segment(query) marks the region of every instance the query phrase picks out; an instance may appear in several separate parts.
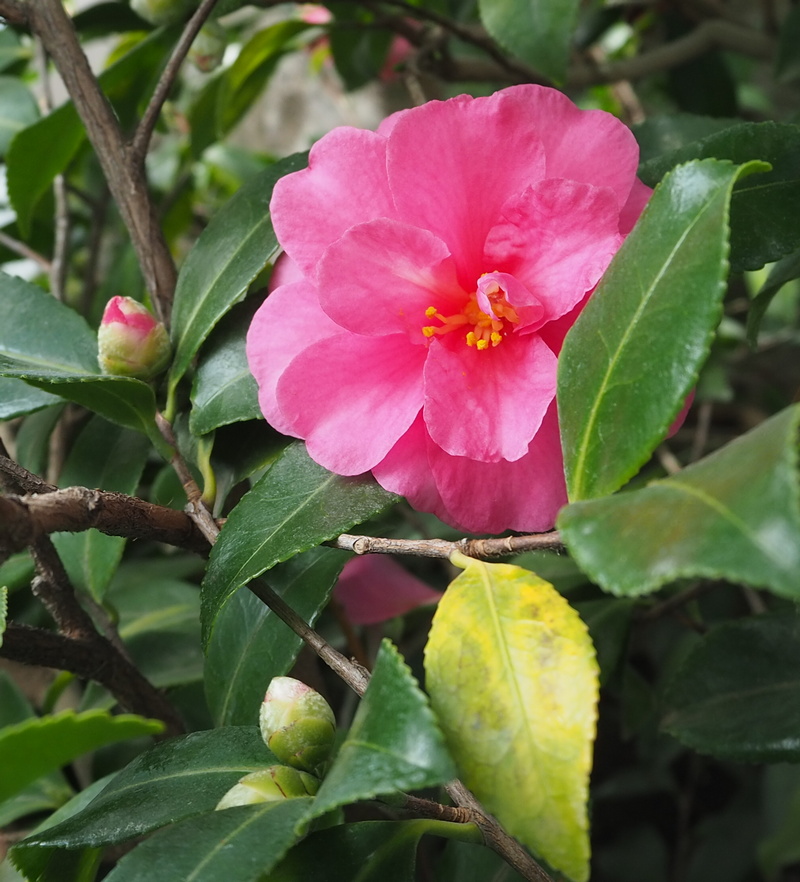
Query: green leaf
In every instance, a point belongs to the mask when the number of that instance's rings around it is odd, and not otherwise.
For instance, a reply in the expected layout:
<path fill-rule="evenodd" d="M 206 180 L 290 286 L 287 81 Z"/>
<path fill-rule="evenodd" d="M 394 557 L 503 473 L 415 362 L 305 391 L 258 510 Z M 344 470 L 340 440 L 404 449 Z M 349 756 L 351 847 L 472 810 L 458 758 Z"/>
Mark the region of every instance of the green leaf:
<path fill-rule="evenodd" d="M 0 420 L 9 420 L 35 412 L 60 401 L 58 397 L 49 393 L 33 387 L 21 380 L 5 378 L 0 378 Z"/>
<path fill-rule="evenodd" d="M 395 501 L 397 497 L 385 491 L 369 476 L 345 478 L 332 474 L 310 459 L 303 444 L 297 443 L 288 446 L 267 472 L 243 498 L 230 514 L 211 553 L 202 589 L 202 617 L 204 640 L 207 644 L 218 615 L 225 604 L 238 589 L 276 564 L 350 529 L 354 525 L 369 518 Z"/>
<path fill-rule="evenodd" d="M 589 853 L 587 802 L 598 693 L 598 669 L 587 628 L 561 595 L 533 573 L 512 565 L 488 564 L 456 555 L 452 561 L 466 570 L 450 584 L 435 613 L 425 654 L 426 683 L 431 702 L 463 781 L 504 827 L 543 859 L 578 882 L 588 879 Z"/>
<path fill-rule="evenodd" d="M 12 138 L 21 130 L 27 126 L 33 124 L 39 117 L 39 110 L 33 95 L 25 84 L 17 78 L 2 75 L 0 79 L 0 156 L 5 156 Z"/>
<path fill-rule="evenodd" d="M 466 836 L 478 831 L 470 825 L 456 824 L 424 819 L 405 821 L 371 821 L 338 825 L 332 828 L 312 833 L 292 850 L 267 878 L 266 882 L 295 882 L 314 879 L 326 882 L 414 882 L 417 849 L 420 838 L 425 834 L 458 835 Z M 482 877 L 481 882 L 485 882 L 490 877 Z"/>
<path fill-rule="evenodd" d="M 17 221 L 24 237 L 30 233 L 33 212 L 40 199 L 49 189 L 55 176 L 63 172 L 75 156 L 86 136 L 82 123 L 71 101 L 62 105 L 15 136 L 7 153 L 8 189 L 11 202 L 17 213 Z M 153 68 L 165 59 L 175 39 L 174 30 L 160 29 L 136 45 L 133 49 L 99 76 L 99 83 L 114 106 L 135 96 L 148 94 L 146 87 L 150 82 Z"/>
<path fill-rule="evenodd" d="M 249 591 L 238 591 L 223 608 L 218 618 L 208 647 L 205 670 L 205 687 L 208 704 L 217 725 L 247 725 L 257 723 L 259 708 L 272 677 L 285 675 L 291 668 L 302 646 L 302 641 L 265 604 Z M 325 548 L 314 548 L 274 568 L 270 575 L 270 585 L 277 594 L 290 602 L 293 609 L 312 627 L 326 603 L 347 556 L 342 552 Z"/>
<path fill-rule="evenodd" d="M 646 184 L 654 185 L 673 165 L 695 159 L 711 158 L 726 159 L 738 164 L 758 159 L 767 162 L 773 167 L 768 173 L 740 181 L 733 193 L 730 209 L 731 241 L 730 262 L 732 271 L 755 270 L 800 248 L 800 236 L 795 211 L 800 194 L 800 126 L 765 121 L 761 123 L 742 123 L 708 136 L 641 166 L 640 175 Z"/>
<path fill-rule="evenodd" d="M 163 723 L 132 715 L 112 716 L 106 713 L 94 711 L 78 714 L 72 711 L 65 711 L 52 716 L 28 720 L 6 728 L 0 734 L 0 766 L 4 770 L 0 785 L 0 800 L 8 798 L 42 775 L 57 769 L 71 761 L 104 745 L 131 738 L 163 732 Z"/>
<path fill-rule="evenodd" d="M 269 205 L 274 185 L 282 175 L 304 168 L 307 161 L 307 154 L 295 154 L 273 165 L 246 183 L 213 218 L 201 235 L 181 268 L 177 282 L 172 320 L 172 335 L 176 350 L 169 377 L 170 389 L 172 393 L 205 339 L 223 315 L 244 296 L 250 283 L 277 254 L 278 244 L 272 228 Z"/>
<path fill-rule="evenodd" d="M 646 488 L 609 498 L 571 504 L 561 512 L 557 526 L 571 554 L 590 578 L 607 591 L 633 596 L 652 592 L 662 585 L 683 577 L 722 578 L 758 587 L 792 599 L 800 599 L 800 503 L 798 499 L 797 438 L 800 405 L 794 405 L 677 475 L 652 482 Z"/>
<path fill-rule="evenodd" d="M 190 415 L 190 430 L 197 435 L 204 435 L 221 426 L 262 417 L 258 402 L 258 386 L 249 369 L 245 349 L 246 330 L 252 317 L 249 312 L 245 315 L 246 323 L 240 320 L 231 323 L 214 338 L 201 354 L 192 390 L 192 409 Z"/>
<path fill-rule="evenodd" d="M 0 646 L 2 648 L 3 636 L 7 623 L 8 597 L 8 590 L 6 586 L 0 586 Z"/>
<path fill-rule="evenodd" d="M 622 246 L 565 341 L 559 360 L 558 389 L 559 414 L 569 497 L 573 501 L 613 493 L 638 471 L 665 435 L 695 383 L 722 313 L 721 302 L 727 270 L 727 218 L 731 189 L 738 176 L 760 168 L 757 164 L 736 168 L 729 163 L 706 160 L 679 167 L 669 174 L 654 194 L 633 231 Z"/>
<path fill-rule="evenodd" d="M 776 63 L 776 75 L 780 81 L 789 82 L 797 79 L 800 75 L 800 9 L 794 6 L 789 9 L 781 25 Z"/>
<path fill-rule="evenodd" d="M 353 91 L 362 87 L 371 81 L 379 78 L 386 61 L 392 39 L 392 33 L 387 29 L 375 27 L 375 15 L 355 3 L 341 2 L 334 6 L 335 19 L 333 25 L 328 27 L 328 41 L 336 71 L 341 78 L 347 91 Z"/>
<path fill-rule="evenodd" d="M 398 651 L 388 640 L 383 640 L 369 684 L 356 713 L 351 727 L 315 799 L 313 815 L 319 816 L 332 809 L 357 801 L 400 790 L 414 790 L 443 783 L 455 777 L 455 769 L 427 700 Z"/>
<path fill-rule="evenodd" d="M 222 795 L 244 775 L 277 761 L 264 745 L 257 727 L 229 728 L 196 732 L 185 737 L 160 743 L 141 755 L 114 777 L 104 790 L 81 811 L 61 823 L 28 837 L 16 848 L 101 846 L 126 841 L 163 826 L 213 810 Z"/>
<path fill-rule="evenodd" d="M 150 448 L 146 438 L 95 417 L 87 425 L 76 439 L 64 466 L 60 480 L 61 486 L 81 486 L 133 494 L 139 483 Z M 105 535 L 94 529 L 82 532 L 54 534 L 53 540 L 73 584 L 78 588 L 89 593 L 97 602 L 101 600 L 120 561 L 125 545 L 125 538 Z"/>
<path fill-rule="evenodd" d="M 491 36 L 500 44 L 531 66 L 557 82 L 564 81 L 570 51 L 571 41 L 579 6 L 578 0 L 479 0 L 479 9 L 482 22 Z"/>
<path fill-rule="evenodd" d="M 672 155 L 680 148 L 706 137 L 739 124 L 739 120 L 735 119 L 704 116 L 686 113 L 651 115 L 641 123 L 633 125 L 631 129 L 639 145 L 640 151 L 640 161 L 644 166 L 646 175 L 649 161 L 656 159 L 660 164 L 662 155 Z M 662 176 L 671 167 L 665 167 Z"/>
<path fill-rule="evenodd" d="M 800 250 L 799 250 L 777 262 L 771 269 L 767 279 L 749 307 L 747 322 L 747 338 L 751 346 L 755 348 L 762 318 L 774 297 L 786 283 L 800 277 Z"/>
<path fill-rule="evenodd" d="M 722 758 L 748 762 L 800 762 L 800 618 L 795 615 L 783 616 L 773 615 L 725 623 L 711 630 L 690 652 L 666 686 L 663 728 L 695 750 Z"/>
<path fill-rule="evenodd" d="M 106 878 L 110 882 L 173 882 L 180 879 L 195 882 L 218 882 L 224 878 L 238 882 L 260 882 L 266 873 L 277 864 L 299 837 L 296 828 L 312 801 L 308 798 L 295 798 L 281 802 L 239 807 L 194 817 L 159 832 L 126 856 Z"/>

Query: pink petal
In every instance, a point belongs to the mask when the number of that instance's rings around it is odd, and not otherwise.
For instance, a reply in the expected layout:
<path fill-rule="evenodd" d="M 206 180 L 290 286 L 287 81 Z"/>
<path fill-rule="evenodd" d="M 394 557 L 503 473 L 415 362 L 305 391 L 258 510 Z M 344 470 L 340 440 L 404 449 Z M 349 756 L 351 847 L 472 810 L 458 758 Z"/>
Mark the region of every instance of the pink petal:
<path fill-rule="evenodd" d="M 353 558 L 346 563 L 334 589 L 334 597 L 343 607 L 350 621 L 358 625 L 376 624 L 404 614 L 416 608 L 437 603 L 441 596 L 440 592 L 434 591 L 391 558 L 377 554 Z"/>
<path fill-rule="evenodd" d="M 317 293 L 313 286 L 304 281 L 281 285 L 271 293 L 256 313 L 247 334 L 246 351 L 250 370 L 258 382 L 260 407 L 267 421 L 280 432 L 299 437 L 279 407 L 276 390 L 279 379 L 295 356 L 312 343 L 343 332 L 320 308 Z"/>
<path fill-rule="evenodd" d="M 305 439 L 310 457 L 336 474 L 353 475 L 367 471 L 382 460 L 413 422 L 423 403 L 422 369 L 426 355 L 426 348 L 410 346 L 406 336 L 366 337 L 346 333 L 321 340 L 305 348 L 287 367 L 277 385 L 278 405 L 297 436 Z"/>
<path fill-rule="evenodd" d="M 394 118 L 388 140 L 387 163 L 390 185 L 400 219 L 428 230 L 446 242 L 458 266 L 460 283 L 471 291 L 481 272 L 495 268 L 482 266 L 483 242 L 506 200 L 543 176 L 544 156 L 540 139 L 530 122 L 530 108 L 526 93 L 509 88 L 486 98 L 458 97 L 445 102 L 432 101 Z"/>
<path fill-rule="evenodd" d="M 519 91 L 527 101 L 530 124 L 542 140 L 546 156 L 546 177 L 570 179 L 600 187 L 610 187 L 615 193 L 620 207 L 627 201 L 638 168 L 639 149 L 633 134 L 625 125 L 609 113 L 598 110 L 580 110 L 561 91 L 536 85 L 521 85 L 505 91 Z"/>
<path fill-rule="evenodd" d="M 499 533 L 507 529 L 523 532 L 547 531 L 554 526 L 557 514 L 567 499 L 555 401 L 553 402 L 525 456 L 513 462 L 484 463 L 461 457 L 450 456 L 431 443 L 427 452 L 442 500 L 442 508 L 435 512 L 441 519 L 468 532 L 481 533 Z"/>
<path fill-rule="evenodd" d="M 507 338 L 496 347 L 481 351 L 466 345 L 460 334 L 456 331 L 445 339 L 432 341 L 425 367 L 425 423 L 433 442 L 449 454 L 486 462 L 495 462 L 501 459 L 514 461 L 524 456 L 555 394 L 557 359 L 548 346 L 535 334 Z"/>
<path fill-rule="evenodd" d="M 632 229 L 639 217 L 645 205 L 654 191 L 645 185 L 637 178 L 634 182 L 630 195 L 621 212 L 620 217 L 620 231 L 623 235 L 627 235 Z"/>
<path fill-rule="evenodd" d="M 572 309 L 597 283 L 622 242 L 619 233 L 619 207 L 613 191 L 567 180 L 549 179 L 537 183 L 510 199 L 503 207 L 500 221 L 493 227 L 487 238 L 485 263 L 510 273 L 526 286 L 544 308 L 543 321 L 549 321 Z"/>
<path fill-rule="evenodd" d="M 373 476 L 384 489 L 404 497 L 413 508 L 420 511 L 435 512 L 443 507 L 428 461 L 427 451 L 429 440 L 421 412 L 408 431 L 402 436 L 383 460 L 372 469 Z"/>
<path fill-rule="evenodd" d="M 317 263 L 326 248 L 352 226 L 378 216 L 394 217 L 395 213 L 386 176 L 386 140 L 375 133 L 342 126 L 330 132 L 314 145 L 310 154 L 308 168 L 281 178 L 275 186 L 270 208 L 276 235 L 282 246 L 309 279 L 315 280 Z"/>
<path fill-rule="evenodd" d="M 417 344 L 426 342 L 421 327 L 432 324 L 424 312 L 433 305 L 447 313 L 459 311 L 467 297 L 456 281 L 454 265 L 445 244 L 429 232 L 390 219 L 378 219 L 350 229 L 325 252 L 319 271 L 320 304 L 334 321 L 358 334 L 381 335 L 403 331 Z"/>

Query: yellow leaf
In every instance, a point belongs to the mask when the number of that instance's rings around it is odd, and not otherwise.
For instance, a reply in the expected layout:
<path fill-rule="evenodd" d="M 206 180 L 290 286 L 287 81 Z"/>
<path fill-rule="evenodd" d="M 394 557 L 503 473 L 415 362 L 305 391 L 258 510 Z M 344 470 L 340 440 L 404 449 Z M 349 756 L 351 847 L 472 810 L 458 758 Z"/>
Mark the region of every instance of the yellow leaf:
<path fill-rule="evenodd" d="M 465 784 L 506 829 L 549 864 L 579 882 L 588 879 L 590 851 L 588 833 L 587 802 L 598 693 L 598 667 L 588 630 L 578 615 L 550 584 L 518 566 L 485 563 L 455 554 L 452 562 L 466 570 L 452 582 L 437 608 L 425 653 L 426 683 L 434 709 Z"/>

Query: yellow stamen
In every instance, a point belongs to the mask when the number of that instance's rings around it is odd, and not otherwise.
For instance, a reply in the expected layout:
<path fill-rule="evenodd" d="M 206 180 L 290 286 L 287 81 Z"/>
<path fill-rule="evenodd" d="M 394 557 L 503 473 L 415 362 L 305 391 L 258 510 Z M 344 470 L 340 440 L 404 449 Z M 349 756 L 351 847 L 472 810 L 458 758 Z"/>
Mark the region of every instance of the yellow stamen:
<path fill-rule="evenodd" d="M 464 338 L 466 345 L 481 351 L 498 346 L 509 332 L 505 322 L 514 324 L 520 321 L 516 312 L 505 299 L 505 293 L 499 285 L 493 284 L 488 295 L 492 306 L 493 315 L 488 315 L 481 310 L 477 302 L 476 294 L 472 295 L 459 312 L 449 316 L 441 314 L 435 306 L 429 306 L 425 311 L 426 317 L 438 319 L 440 326 L 428 325 L 421 328 L 423 335 L 429 339 L 462 328 L 466 331 Z"/>

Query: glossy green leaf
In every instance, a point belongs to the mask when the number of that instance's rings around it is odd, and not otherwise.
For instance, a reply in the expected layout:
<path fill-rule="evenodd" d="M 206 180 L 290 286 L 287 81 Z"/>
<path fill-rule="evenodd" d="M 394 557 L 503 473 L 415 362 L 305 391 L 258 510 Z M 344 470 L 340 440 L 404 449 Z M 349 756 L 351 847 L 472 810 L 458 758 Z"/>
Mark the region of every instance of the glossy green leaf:
<path fill-rule="evenodd" d="M 257 723 L 260 706 L 271 678 L 287 674 L 302 647 L 302 641 L 265 604 L 249 591 L 238 591 L 226 605 L 217 620 L 207 652 L 205 671 L 205 687 L 208 704 L 217 725 L 251 725 Z M 304 621 L 312 626 L 328 601 L 330 594 L 347 556 L 344 552 L 326 548 L 314 548 L 274 568 L 270 574 L 270 585 L 277 594 L 287 600 Z"/>
<path fill-rule="evenodd" d="M 481 20 L 489 33 L 497 42 L 534 68 L 557 82 L 564 81 L 571 45 L 571 40 L 579 6 L 578 0 L 478 0 Z"/>
<path fill-rule="evenodd" d="M 266 264 L 275 258 L 278 248 L 269 213 L 269 203 L 275 182 L 284 175 L 304 167 L 307 161 L 306 154 L 295 154 L 273 165 L 246 183 L 213 218 L 201 235 L 181 268 L 176 288 L 171 331 L 176 350 L 169 377 L 170 389 L 174 390 L 203 342 L 220 319 L 232 306 L 243 298 L 249 285 Z"/>
<path fill-rule="evenodd" d="M 163 731 L 163 722 L 130 715 L 112 716 L 106 713 L 93 711 L 79 714 L 69 710 L 53 716 L 27 720 L 5 729 L 0 734 L 0 766 L 4 770 L 0 785 L 0 800 L 6 799 L 40 776 L 59 768 L 69 762 L 106 744 Z"/>
<path fill-rule="evenodd" d="M 436 867 L 436 882 L 525 882 L 524 878 L 520 875 L 495 852 L 483 845 L 459 841 L 449 841 L 445 849 L 441 860 Z"/>
<path fill-rule="evenodd" d="M 653 160 L 660 160 L 661 155 L 670 155 L 680 148 L 713 134 L 739 124 L 737 119 L 712 117 L 685 113 L 651 115 L 641 123 L 636 124 L 630 127 L 640 147 L 640 163 L 645 164 Z"/>
<path fill-rule="evenodd" d="M 55 176 L 63 172 L 72 160 L 87 136 L 71 100 L 17 134 L 11 143 L 7 156 L 8 189 L 11 202 L 17 213 L 17 221 L 24 236 L 29 234 L 34 210 L 40 199 L 49 189 Z M 168 29 L 160 29 L 136 45 L 131 51 L 100 74 L 99 84 L 114 105 L 131 97 L 145 94 L 155 66 L 162 62 L 174 41 L 174 33 Z"/>
<path fill-rule="evenodd" d="M 799 250 L 777 262 L 771 269 L 769 275 L 750 306 L 747 319 L 747 335 L 749 344 L 755 348 L 762 319 L 773 298 L 786 283 L 800 278 L 800 250 Z"/>
<path fill-rule="evenodd" d="M 654 194 L 632 233 L 628 236 L 565 341 L 559 359 L 558 390 L 559 414 L 569 497 L 573 501 L 613 493 L 638 471 L 664 437 L 696 382 L 700 367 L 707 355 L 719 319 L 727 269 L 727 219 L 731 188 L 740 174 L 759 169 L 758 164 L 737 168 L 726 162 L 707 160 L 679 167 L 669 174 Z"/>
<path fill-rule="evenodd" d="M 60 401 L 58 397 L 42 390 L 33 387 L 21 380 L 5 378 L 0 378 L 0 420 L 9 420 L 35 412 Z"/>
<path fill-rule="evenodd" d="M 60 483 L 62 487 L 81 486 L 133 494 L 138 486 L 150 448 L 146 438 L 96 417 L 88 423 L 74 442 L 61 474 Z M 92 529 L 84 532 L 54 534 L 53 540 L 74 586 L 89 593 L 95 600 L 100 601 L 120 561 L 125 545 L 125 538 L 107 535 Z"/>
<path fill-rule="evenodd" d="M 760 123 L 742 123 L 703 138 L 641 166 L 640 175 L 645 182 L 652 186 L 674 165 L 694 159 L 712 158 L 727 159 L 738 164 L 756 160 L 768 162 L 773 170 L 740 181 L 734 190 L 730 208 L 731 241 L 730 262 L 733 271 L 752 270 L 779 259 L 800 248 L 800 230 L 796 222 L 796 207 L 800 194 L 800 126 L 782 123 L 764 122 Z"/>
<path fill-rule="evenodd" d="M 30 415 L 22 422 L 16 437 L 16 450 L 17 460 L 20 465 L 37 475 L 43 475 L 47 473 L 51 449 L 51 439 L 56 427 L 64 412 L 65 400 L 56 398 L 57 406 L 52 406 Z M 12 381 L 23 383 L 23 381 Z"/>
<path fill-rule="evenodd" d="M 219 882 L 226 879 L 238 882 L 258 882 L 277 864 L 299 837 L 296 828 L 312 801 L 306 797 L 281 802 L 239 807 L 194 817 L 161 831 L 140 845 L 124 858 L 106 878 L 110 882 L 174 882 L 179 879 L 194 882 Z"/>
<path fill-rule="evenodd" d="M 583 570 L 606 591 L 633 596 L 648 593 L 678 578 L 695 576 L 722 578 L 772 590 L 775 594 L 795 599 L 800 598 L 800 503 L 798 499 L 797 438 L 800 405 L 792 406 L 699 462 L 670 477 L 652 482 L 646 488 L 610 498 L 572 504 L 562 511 L 557 524 L 565 543 Z"/>
<path fill-rule="evenodd" d="M 312 833 L 292 850 L 264 882 L 295 882 L 315 879 L 327 882 L 415 882 L 416 851 L 420 839 L 424 834 L 445 835 L 478 836 L 477 830 L 471 826 L 424 819 L 405 821 L 371 821 L 339 825 L 332 828 Z"/>
<path fill-rule="evenodd" d="M 190 415 L 190 430 L 197 435 L 206 434 L 221 426 L 262 417 L 258 402 L 258 386 L 249 369 L 245 351 L 245 338 L 251 315 L 245 315 L 246 322 L 240 320 L 230 324 L 204 348 L 199 361 L 192 390 L 192 409 Z"/>
<path fill-rule="evenodd" d="M 387 29 L 375 27 L 375 15 L 367 9 L 355 3 L 345 2 L 336 4 L 332 10 L 336 16 L 334 22 L 327 30 L 330 49 L 336 71 L 342 80 L 347 91 L 353 91 L 380 77 L 383 68 L 386 62 L 392 39 L 392 33 Z"/>
<path fill-rule="evenodd" d="M 202 615 L 204 639 L 206 644 L 222 607 L 239 588 L 276 564 L 339 534 L 374 515 L 396 500 L 395 496 L 384 490 L 369 476 L 345 478 L 332 474 L 311 460 L 302 443 L 290 445 L 230 514 L 211 553 L 203 588 Z"/>
<path fill-rule="evenodd" d="M 353 802 L 400 790 L 414 790 L 443 783 L 455 777 L 456 773 L 439 728 L 427 700 L 398 651 L 388 640 L 383 640 L 371 678 L 349 731 L 316 797 L 313 815 L 318 816 L 332 809 Z"/>
<path fill-rule="evenodd" d="M 690 652 L 668 683 L 664 699 L 665 713 L 662 723 L 664 729 L 695 750 L 722 758 L 751 762 L 800 762 L 800 618 L 795 615 L 781 616 L 773 615 L 728 622 L 712 629 Z"/>
<path fill-rule="evenodd" d="M 0 80 L 0 156 L 4 156 L 13 137 L 25 127 L 34 123 L 39 117 L 38 106 L 32 94 L 24 82 L 14 77 L 2 76 Z"/>
<path fill-rule="evenodd" d="M 142 754 L 115 776 L 105 789 L 80 812 L 57 825 L 27 838 L 24 842 L 25 849 L 39 846 L 72 848 L 106 845 L 125 841 L 177 821 L 213 810 L 224 793 L 244 775 L 276 762 L 275 758 L 266 748 L 257 727 L 229 728 L 198 732 L 159 744 Z"/>
<path fill-rule="evenodd" d="M 587 803 L 598 694 L 598 668 L 588 630 L 578 615 L 555 589 L 532 573 L 517 566 L 484 563 L 457 555 L 452 561 L 466 570 L 450 584 L 435 613 L 425 654 L 426 683 L 431 702 L 464 783 L 509 832 L 553 866 L 579 882 L 589 878 L 589 849 Z"/>

